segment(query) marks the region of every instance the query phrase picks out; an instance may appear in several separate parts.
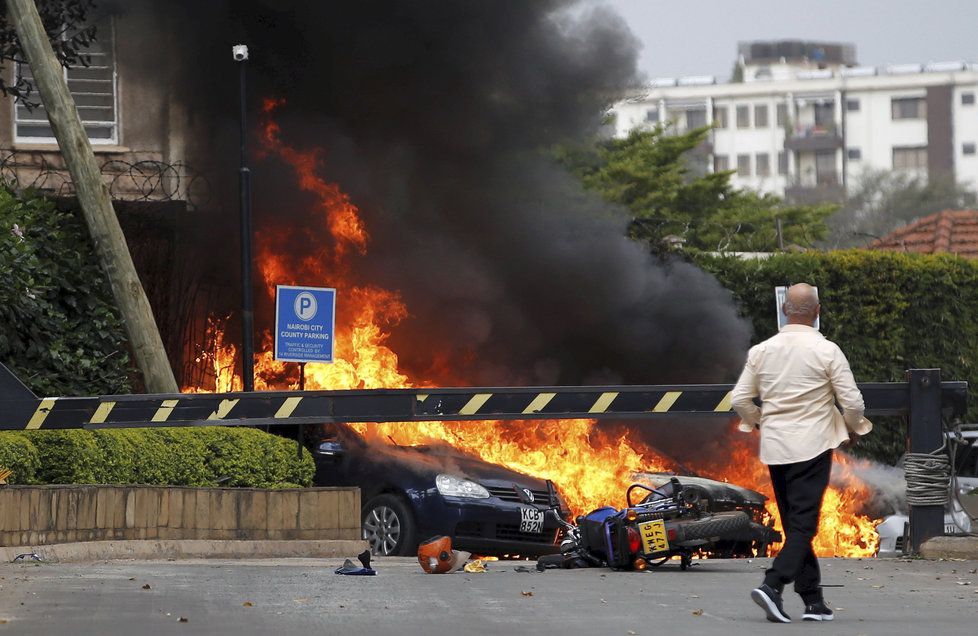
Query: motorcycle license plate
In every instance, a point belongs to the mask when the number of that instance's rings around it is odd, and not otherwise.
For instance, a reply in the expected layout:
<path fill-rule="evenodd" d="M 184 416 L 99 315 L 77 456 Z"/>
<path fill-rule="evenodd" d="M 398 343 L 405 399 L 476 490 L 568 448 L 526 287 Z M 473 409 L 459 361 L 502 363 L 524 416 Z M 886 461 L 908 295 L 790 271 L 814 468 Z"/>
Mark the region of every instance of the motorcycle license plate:
<path fill-rule="evenodd" d="M 529 533 L 535 533 L 539 534 L 543 532 L 544 516 L 544 511 L 532 508 L 520 508 L 521 515 L 520 532 Z"/>
<path fill-rule="evenodd" d="M 669 545 L 664 521 L 660 520 L 655 520 L 639 524 L 639 533 L 641 537 L 644 553 L 651 554 L 669 550 Z"/>

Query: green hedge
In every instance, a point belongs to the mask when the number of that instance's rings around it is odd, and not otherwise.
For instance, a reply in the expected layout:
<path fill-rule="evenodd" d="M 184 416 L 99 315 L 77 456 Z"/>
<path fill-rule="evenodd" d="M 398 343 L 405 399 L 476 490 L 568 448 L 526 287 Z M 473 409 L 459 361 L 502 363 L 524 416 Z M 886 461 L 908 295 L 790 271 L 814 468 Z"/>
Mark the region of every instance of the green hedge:
<path fill-rule="evenodd" d="M 129 361 L 124 330 L 110 290 L 94 252 L 87 228 L 76 216 L 60 211 L 48 200 L 30 195 L 16 195 L 0 185 L 0 319 L 0 360 L 37 394 L 47 396 L 120 394 L 129 392 Z"/>
<path fill-rule="evenodd" d="M 7 482 L 14 484 L 25 484 L 36 483 L 36 475 L 41 463 L 38 451 L 26 433 L 9 431 L 0 433 L 0 467 L 9 469 L 13 471 Z"/>
<path fill-rule="evenodd" d="M 821 330 L 828 338 L 839 344 L 849 359 L 857 381 L 904 381 L 906 368 L 941 368 L 943 378 L 969 381 L 969 420 L 978 418 L 978 268 L 978 263 L 950 255 L 929 255 L 853 250 L 846 251 L 781 254 L 765 259 L 744 260 L 732 257 L 699 256 L 695 259 L 733 293 L 742 314 L 753 323 L 755 343 L 776 333 L 774 286 L 806 281 L 818 287 L 822 307 Z M 857 452 L 883 461 L 894 462 L 905 449 L 905 427 L 898 420 L 877 421 L 876 433 L 861 441 Z"/>
<path fill-rule="evenodd" d="M 250 428 L 204 427 L 190 428 L 39 431 L 0 433 L 0 465 L 14 471 L 8 483 L 25 484 L 139 484 L 189 486 L 232 486 L 270 488 L 305 487 L 311 485 L 315 465 L 308 450 L 303 449 L 302 458 L 297 456 L 295 441 Z"/>

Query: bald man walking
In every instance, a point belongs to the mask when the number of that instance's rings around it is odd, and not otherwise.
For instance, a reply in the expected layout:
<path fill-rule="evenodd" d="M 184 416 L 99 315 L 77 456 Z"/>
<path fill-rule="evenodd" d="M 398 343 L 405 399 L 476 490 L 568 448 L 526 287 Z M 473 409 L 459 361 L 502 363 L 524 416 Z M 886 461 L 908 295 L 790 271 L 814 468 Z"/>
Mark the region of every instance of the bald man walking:
<path fill-rule="evenodd" d="M 834 618 L 822 595 L 819 566 L 811 543 L 817 532 L 822 498 L 829 482 L 833 450 L 849 439 L 849 431 L 863 435 L 871 425 L 863 417 L 864 403 L 845 356 L 837 345 L 828 340 L 813 327 L 820 311 L 816 289 L 803 283 L 790 286 L 781 309 L 788 323 L 773 337 L 751 348 L 743 371 L 732 393 L 732 405 L 742 418 L 741 431 L 760 429 L 760 460 L 768 466 L 786 542 L 766 573 L 763 584 L 751 592 L 751 597 L 765 612 L 769 621 L 787 623 L 792 621 L 783 608 L 782 593 L 785 585 L 792 581 L 805 606 L 803 620 L 829 621 Z M 753 401 L 759 397 L 763 405 L 759 408 Z"/>

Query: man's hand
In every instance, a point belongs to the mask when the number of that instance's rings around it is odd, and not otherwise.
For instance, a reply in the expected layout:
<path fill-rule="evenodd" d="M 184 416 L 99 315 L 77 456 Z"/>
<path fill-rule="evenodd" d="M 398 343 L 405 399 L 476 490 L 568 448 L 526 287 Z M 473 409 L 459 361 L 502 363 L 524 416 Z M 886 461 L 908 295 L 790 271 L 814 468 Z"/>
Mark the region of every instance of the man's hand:
<path fill-rule="evenodd" d="M 856 433 L 852 431 L 848 431 L 849 435 L 847 440 L 843 442 L 840 446 L 842 448 L 850 449 L 854 448 L 858 446 L 860 440 L 863 436 Z"/>
<path fill-rule="evenodd" d="M 737 424 L 737 428 L 740 432 L 749 433 L 759 429 L 760 427 L 759 423 L 752 425 L 742 419 L 740 419 Z"/>

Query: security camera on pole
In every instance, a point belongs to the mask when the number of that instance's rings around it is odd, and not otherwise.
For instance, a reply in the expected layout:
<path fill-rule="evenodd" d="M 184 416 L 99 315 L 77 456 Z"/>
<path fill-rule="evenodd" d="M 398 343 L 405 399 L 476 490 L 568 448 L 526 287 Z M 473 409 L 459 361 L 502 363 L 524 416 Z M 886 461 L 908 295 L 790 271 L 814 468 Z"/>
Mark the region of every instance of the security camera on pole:
<path fill-rule="evenodd" d="M 238 63 L 240 70 L 240 154 L 239 187 L 242 294 L 241 298 L 242 316 L 242 369 L 243 391 L 254 391 L 253 312 L 251 262 L 252 233 L 251 226 L 251 202 L 250 171 L 246 164 L 246 63 L 249 57 L 248 46 L 239 44 L 232 47 L 233 60 Z"/>

